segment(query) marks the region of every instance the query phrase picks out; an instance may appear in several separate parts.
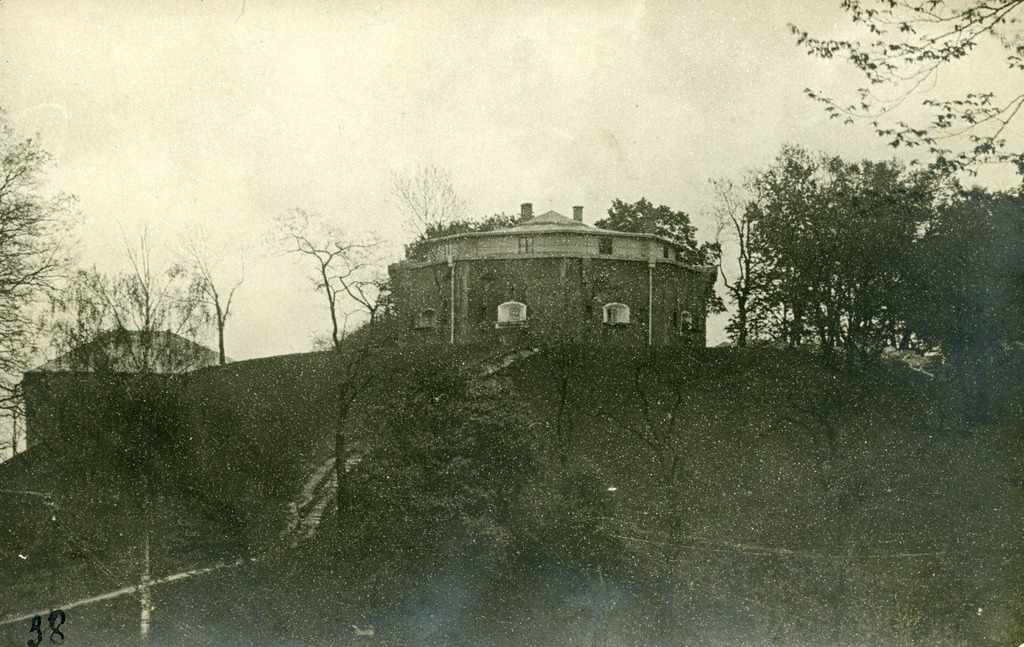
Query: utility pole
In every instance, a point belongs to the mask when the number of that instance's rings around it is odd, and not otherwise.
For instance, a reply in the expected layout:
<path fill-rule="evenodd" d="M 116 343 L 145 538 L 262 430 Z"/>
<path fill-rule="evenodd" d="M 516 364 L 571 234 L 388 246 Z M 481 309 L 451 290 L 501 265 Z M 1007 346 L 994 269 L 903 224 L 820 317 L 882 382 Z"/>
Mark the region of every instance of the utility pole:
<path fill-rule="evenodd" d="M 142 544 L 142 569 L 139 589 L 141 609 L 140 614 L 140 644 L 144 645 L 148 644 L 150 631 L 152 606 L 151 587 L 149 509 L 149 479 L 145 471 L 148 466 L 143 466 L 143 476 L 142 529 L 143 533 Z"/>
<path fill-rule="evenodd" d="M 58 549 L 59 533 L 58 506 L 51 498 L 47 497 L 44 501 L 49 508 L 51 514 L 49 519 L 52 524 L 51 533 L 51 559 L 55 560 L 59 554 Z M 50 610 L 59 608 L 57 579 L 60 569 L 56 566 L 51 566 Z"/>
<path fill-rule="evenodd" d="M 150 471 L 153 464 L 150 437 L 153 414 L 153 385 L 147 379 L 143 384 L 142 392 L 135 395 L 140 399 L 139 417 L 136 421 L 141 453 L 140 475 L 142 483 L 141 518 L 142 534 L 141 543 L 142 561 L 139 587 L 140 609 L 140 645 L 148 645 L 151 627 L 152 599 L 151 572 L 151 512 L 150 508 L 151 486 Z"/>

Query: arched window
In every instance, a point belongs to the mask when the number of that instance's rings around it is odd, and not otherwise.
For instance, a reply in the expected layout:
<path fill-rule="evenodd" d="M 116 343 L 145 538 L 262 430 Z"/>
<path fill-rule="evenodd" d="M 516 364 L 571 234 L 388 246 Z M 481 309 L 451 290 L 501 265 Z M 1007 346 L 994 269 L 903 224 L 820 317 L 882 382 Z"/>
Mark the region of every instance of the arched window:
<path fill-rule="evenodd" d="M 622 325 L 630 323 L 630 310 L 627 305 L 620 303 L 609 303 L 604 306 L 604 323 L 615 325 Z"/>
<path fill-rule="evenodd" d="M 497 315 L 497 323 L 500 325 L 512 325 L 525 323 L 527 319 L 527 306 L 521 302 L 509 301 L 498 306 Z"/>
<path fill-rule="evenodd" d="M 414 327 L 417 329 L 431 329 L 436 327 L 436 312 L 432 309 L 426 309 L 416 314 L 414 322 Z"/>

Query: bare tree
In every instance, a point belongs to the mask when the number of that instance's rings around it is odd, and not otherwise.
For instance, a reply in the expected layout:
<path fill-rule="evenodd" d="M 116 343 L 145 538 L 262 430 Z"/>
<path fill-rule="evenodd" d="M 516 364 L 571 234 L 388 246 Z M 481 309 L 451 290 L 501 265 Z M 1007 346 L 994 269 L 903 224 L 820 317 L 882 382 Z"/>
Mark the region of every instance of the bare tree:
<path fill-rule="evenodd" d="M 337 229 L 327 224 L 320 214 L 296 208 L 282 214 L 276 219 L 278 243 L 285 253 L 296 254 L 310 259 L 315 267 L 312 280 L 317 290 L 323 292 L 327 301 L 331 324 L 331 340 L 335 350 L 341 350 L 342 336 L 339 318 L 339 300 L 349 296 L 368 309 L 372 318 L 376 313 L 374 295 L 364 277 L 373 265 L 371 253 L 375 245 L 374 240 L 350 240 Z"/>
<path fill-rule="evenodd" d="M 0 393 L 0 410 L 4 411 L 3 419 L 9 420 L 9 433 L 8 440 L 0 441 L 0 461 L 6 460 L 8 451 L 11 457 L 18 454 L 21 443 L 25 436 L 25 405 L 21 385 L 18 384 Z"/>
<path fill-rule="evenodd" d="M 754 250 L 751 242 L 754 220 L 753 211 L 757 206 L 756 197 L 750 193 L 756 189 L 749 181 L 740 186 L 729 180 L 718 180 L 711 182 L 716 200 L 711 212 L 716 225 L 715 239 L 722 251 L 717 262 L 725 286 L 737 309 L 727 328 L 738 347 L 745 347 L 751 332 L 750 299 L 757 287 L 761 272 L 761 262 Z M 726 271 L 726 256 L 735 263 Z"/>
<path fill-rule="evenodd" d="M 74 198 L 62 195 L 48 196 L 43 193 L 44 175 L 52 159 L 35 139 L 18 137 L 4 110 L 0 108 L 0 418 L 9 429 L 11 453 L 17 453 L 18 429 L 23 405 L 17 386 L 21 371 L 37 349 L 39 329 L 35 310 L 55 289 L 70 262 L 70 242 L 67 236 L 69 215 Z"/>
<path fill-rule="evenodd" d="M 226 277 L 217 254 L 210 249 L 211 242 L 208 234 L 202 228 L 192 230 L 184 234 L 181 240 L 181 252 L 187 269 L 198 293 L 213 312 L 218 338 L 219 363 L 223 365 L 226 361 L 224 333 L 236 292 L 245 280 L 245 252 L 241 253 L 240 269 L 236 277 Z"/>
<path fill-rule="evenodd" d="M 404 223 L 417 238 L 425 238 L 433 231 L 440 230 L 450 223 L 463 218 L 466 212 L 466 203 L 455 191 L 449 172 L 440 166 L 418 166 L 412 175 L 392 174 L 392 195 L 397 201 Z"/>
<path fill-rule="evenodd" d="M 338 277 L 339 283 L 353 301 L 366 311 L 370 323 L 374 323 L 383 315 L 389 313 L 391 306 L 391 285 L 389 280 L 379 274 L 373 274 L 367 279 Z"/>
<path fill-rule="evenodd" d="M 197 345 L 170 345 L 161 333 L 170 333 L 191 340 L 199 337 L 211 319 L 201 290 L 182 265 L 164 266 L 155 261 L 149 231 L 143 227 L 135 244 L 124 240 L 128 271 L 116 274 L 104 274 L 95 269 L 78 271 L 53 300 L 53 319 L 50 326 L 52 344 L 71 368 L 94 370 L 125 370 L 142 373 L 186 371 L 206 362 L 199 354 L 203 349 Z"/>
<path fill-rule="evenodd" d="M 32 309 L 54 290 L 69 264 L 69 247 L 66 235 L 68 215 L 73 198 L 61 195 L 49 197 L 42 194 L 43 175 L 51 159 L 35 140 L 18 138 L 4 112 L 0 111 L 0 386 L 9 391 L 35 341 L 36 329 Z"/>

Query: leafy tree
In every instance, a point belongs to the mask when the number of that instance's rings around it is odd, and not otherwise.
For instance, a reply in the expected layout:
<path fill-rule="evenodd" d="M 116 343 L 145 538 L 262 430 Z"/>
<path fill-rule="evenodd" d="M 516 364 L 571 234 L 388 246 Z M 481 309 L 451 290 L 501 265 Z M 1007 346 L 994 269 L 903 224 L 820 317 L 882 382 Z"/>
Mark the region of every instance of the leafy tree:
<path fill-rule="evenodd" d="M 900 0 L 843 0 L 842 5 L 855 25 L 865 27 L 871 34 L 867 40 L 819 39 L 791 24 L 790 29 L 810 55 L 826 59 L 843 56 L 862 74 L 869 85 L 858 90 L 856 99 L 848 104 L 808 88 L 807 95 L 823 104 L 831 117 L 869 122 L 892 146 L 925 147 L 940 166 L 961 169 L 979 162 L 995 161 L 1012 162 L 1024 173 L 1024 155 L 1020 141 L 1006 142 L 1024 102 L 1024 92 L 1020 92 L 1020 74 L 1024 69 L 1024 33 L 1019 26 L 1024 0 Z M 934 85 L 941 70 L 955 62 L 967 58 L 989 42 L 1003 48 L 1009 76 L 1016 76 L 1018 84 L 1006 83 L 1011 92 L 980 91 L 947 98 L 930 98 L 924 91 Z M 919 102 L 928 116 L 915 121 L 891 119 L 915 95 L 923 97 Z"/>
<path fill-rule="evenodd" d="M 1024 201 L 1019 194 L 989 193 L 978 188 L 959 193 L 938 210 L 914 248 L 906 313 L 909 327 L 919 339 L 930 347 L 938 347 L 952 367 L 963 397 L 969 419 L 980 420 L 990 411 L 988 397 L 999 390 L 993 368 L 1009 343 L 1024 338 Z"/>
<path fill-rule="evenodd" d="M 720 253 L 720 246 L 716 243 L 698 244 L 696 238 L 696 228 L 691 224 L 689 215 L 681 211 L 675 211 L 664 205 L 656 207 L 644 198 L 632 204 L 615 199 L 608 211 L 608 217 L 595 223 L 597 227 L 623 232 L 653 234 L 670 240 L 680 247 L 677 258 L 686 263 L 705 266 L 717 264 Z M 720 297 L 713 290 L 708 293 L 707 308 L 709 312 L 723 312 L 725 307 Z"/>
<path fill-rule="evenodd" d="M 422 234 L 418 235 L 411 244 L 407 245 L 406 252 L 408 258 L 415 258 L 422 255 L 425 243 L 440 238 L 468 233 L 492 231 L 515 226 L 521 222 L 521 216 L 499 213 L 478 220 L 462 218 L 449 221 L 443 224 L 438 224 L 427 227 Z"/>
<path fill-rule="evenodd" d="M 871 360 L 891 341 L 902 323 L 896 306 L 901 292 L 907 290 L 905 260 L 909 257 L 918 229 L 931 217 L 939 189 L 936 177 L 927 173 L 909 173 L 896 161 L 848 163 L 837 157 L 815 155 L 796 147 L 785 147 L 773 165 L 758 175 L 755 181 L 761 199 L 752 212 L 754 223 L 751 249 L 768 263 L 767 280 L 754 294 L 756 317 L 772 316 L 764 325 L 791 345 L 799 345 L 811 334 L 827 356 L 835 347 L 844 349 L 850 362 Z"/>
<path fill-rule="evenodd" d="M 597 227 L 624 232 L 651 234 L 667 238 L 681 248 L 681 260 L 694 265 L 704 265 L 711 264 L 715 257 L 714 246 L 709 244 L 699 245 L 696 239 L 696 228 L 691 224 L 689 215 L 681 211 L 676 211 L 664 205 L 656 206 L 642 197 L 638 202 L 629 204 L 615 198 L 608 212 L 608 217 L 595 223 Z"/>
<path fill-rule="evenodd" d="M 455 556 L 447 552 L 452 545 L 471 546 L 475 556 L 496 557 L 508 541 L 509 518 L 518 494 L 531 471 L 532 460 L 527 426 L 513 401 L 496 382 L 476 383 L 453 367 L 447 357 L 405 353 L 403 366 L 392 366 L 389 374 L 402 376 L 376 389 L 382 397 L 373 406 L 374 428 L 358 438 L 361 458 L 348 477 L 354 517 L 349 532 L 365 571 L 395 585 L 411 586 L 418 577 L 429 576 L 440 562 L 454 557 L 472 559 L 472 554 Z"/>

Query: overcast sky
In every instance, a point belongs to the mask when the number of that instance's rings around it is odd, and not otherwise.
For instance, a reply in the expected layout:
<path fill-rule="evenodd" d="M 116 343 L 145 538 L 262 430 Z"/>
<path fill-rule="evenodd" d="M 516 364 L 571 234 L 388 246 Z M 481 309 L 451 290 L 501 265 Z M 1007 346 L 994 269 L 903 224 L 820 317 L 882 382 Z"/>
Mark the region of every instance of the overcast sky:
<path fill-rule="evenodd" d="M 690 212 L 704 237 L 714 234 L 702 214 L 710 201 L 708 181 L 766 164 L 786 141 L 851 157 L 887 158 L 892 151 L 863 127 L 842 127 L 802 94 L 805 87 L 836 92 L 856 87 L 857 79 L 843 63 L 813 60 L 796 46 L 787 22 L 830 38 L 854 33 L 836 0 L 693 2 L 596 1 L 592 2 L 357 2 L 238 0 L 191 2 L 92 0 L 3 0 L 0 4 L 0 102 L 23 134 L 39 134 L 58 162 L 50 175 L 51 188 L 79 196 L 82 262 L 118 270 L 123 238 L 146 222 L 169 250 L 180 228 L 202 223 L 223 241 L 225 263 L 233 263 L 232 243 L 245 242 L 260 254 L 274 215 L 295 206 L 323 212 L 349 231 L 376 231 L 398 246 L 405 240 L 390 193 L 390 176 L 426 163 L 447 167 L 472 216 L 517 211 L 521 202 L 566 213 L 583 204 L 588 223 L 601 218 L 614 197 L 633 202 L 641 197 Z M 313 336 L 327 332 L 327 312 L 304 277 L 303 268 L 288 258 L 259 254 L 250 260 L 227 336 L 228 354 L 237 359 L 308 350 Z M 983 59 L 944 77 L 946 84 L 991 83 L 1001 65 Z M 718 323 L 710 341 L 724 339 Z"/>

